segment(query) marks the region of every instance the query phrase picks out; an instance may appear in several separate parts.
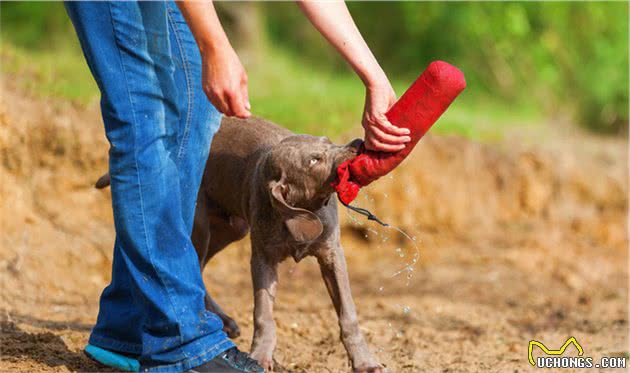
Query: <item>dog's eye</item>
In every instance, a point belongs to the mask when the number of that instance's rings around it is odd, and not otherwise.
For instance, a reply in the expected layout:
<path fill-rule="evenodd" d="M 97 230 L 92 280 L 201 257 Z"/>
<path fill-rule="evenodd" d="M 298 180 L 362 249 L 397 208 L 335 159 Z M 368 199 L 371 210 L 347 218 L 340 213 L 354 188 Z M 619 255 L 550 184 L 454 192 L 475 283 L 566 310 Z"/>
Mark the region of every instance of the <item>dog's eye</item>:
<path fill-rule="evenodd" d="M 318 163 L 319 161 L 320 160 L 316 158 L 312 158 L 309 162 L 309 166 L 312 166 Z"/>

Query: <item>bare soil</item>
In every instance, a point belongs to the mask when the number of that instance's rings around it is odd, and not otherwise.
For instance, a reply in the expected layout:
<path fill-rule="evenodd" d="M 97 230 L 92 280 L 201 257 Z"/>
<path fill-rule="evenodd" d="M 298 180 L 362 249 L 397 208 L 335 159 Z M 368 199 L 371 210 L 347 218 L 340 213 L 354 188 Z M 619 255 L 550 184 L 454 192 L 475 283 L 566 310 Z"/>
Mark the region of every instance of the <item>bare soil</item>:
<path fill-rule="evenodd" d="M 362 329 L 381 362 L 395 372 L 514 372 L 535 371 L 527 362 L 528 341 L 534 338 L 556 349 L 570 336 L 575 336 L 589 357 L 628 355 L 627 140 L 584 135 L 571 126 L 545 127 L 544 136 L 516 133 L 497 144 L 481 144 L 455 137 L 427 136 L 400 169 L 361 192 L 357 202 L 416 238 L 414 243 L 393 230 L 381 228 L 341 210 L 342 234 Z M 107 149 L 97 104 L 81 107 L 69 103 L 32 97 L 17 89 L 10 75 L 2 80 L 0 110 L 0 371 L 102 371 L 81 353 L 97 314 L 99 294 L 109 280 L 114 235 L 109 192 L 96 190 L 91 185 L 107 168 Z M 319 372 L 350 371 L 335 316 L 314 260 L 307 259 L 298 265 L 288 262 L 282 265 L 275 316 L 278 326 L 278 344 L 275 356 L 279 366 L 296 371 Z M 252 336 L 252 294 L 248 266 L 249 245 L 245 239 L 219 255 L 205 271 L 205 279 L 216 299 L 240 324 L 243 334 L 235 341 L 247 351 Z M 415 243 L 421 257 L 409 281 L 406 272 L 391 278 L 413 256 Z"/>

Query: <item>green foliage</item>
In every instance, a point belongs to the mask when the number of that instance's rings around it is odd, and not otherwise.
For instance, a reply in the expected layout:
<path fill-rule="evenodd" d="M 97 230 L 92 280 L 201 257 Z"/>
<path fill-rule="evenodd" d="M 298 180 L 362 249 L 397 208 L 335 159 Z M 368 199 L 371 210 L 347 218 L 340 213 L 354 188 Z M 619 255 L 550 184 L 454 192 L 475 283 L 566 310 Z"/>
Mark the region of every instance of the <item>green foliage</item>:
<path fill-rule="evenodd" d="M 85 103 L 94 98 L 97 89 L 80 51 L 79 44 L 62 2 L 0 2 L 0 21 L 1 41 L 2 73 L 19 74 L 28 77 L 22 80 L 29 90 L 47 96 L 59 96 Z"/>
<path fill-rule="evenodd" d="M 67 16 L 62 2 L 52 2 L 48 3 L 36 2 L 5 2 L 0 2 L 0 22 L 2 39 L 9 41 L 13 44 L 27 49 L 36 50 L 55 48 L 63 44 L 66 39 L 74 37 L 71 27 L 71 22 Z"/>
<path fill-rule="evenodd" d="M 540 106 L 542 112 L 566 111 L 575 113 L 577 121 L 594 130 L 614 133 L 626 128 L 628 119 L 628 2 L 622 2 L 404 2 L 350 2 L 349 7 L 360 29 L 377 57 L 392 77 L 408 81 L 414 77 L 432 60 L 442 59 L 457 65 L 465 72 L 470 90 L 474 90 L 476 95 L 487 95 L 488 99 L 515 104 Z M 270 35 L 276 44 L 284 45 L 302 58 L 313 60 L 339 70 L 343 63 L 316 33 L 303 20 L 291 4 L 266 4 Z"/>
<path fill-rule="evenodd" d="M 364 88 L 357 76 L 331 71 L 323 71 L 313 70 L 309 64 L 297 64 L 291 54 L 281 50 L 272 50 L 267 58 L 249 68 L 251 103 L 255 114 L 282 124 L 297 132 L 328 136 L 332 138 L 360 128 L 360 122 L 364 100 Z M 443 116 L 431 132 L 446 134 L 456 134 L 477 140 L 488 141 L 500 140 L 505 132 L 507 122 L 511 127 L 537 121 L 536 114 L 532 112 L 531 107 L 522 105 L 517 108 L 508 108 L 484 99 L 480 99 L 466 90 L 457 100 L 457 104 L 452 106 Z M 392 82 L 397 92 L 404 92 L 410 81 L 396 81 Z"/>
<path fill-rule="evenodd" d="M 453 63 L 465 72 L 469 87 L 440 122 L 434 131 L 461 134 L 471 137 L 493 139 L 503 133 L 501 124 L 523 122 L 545 115 L 572 113 L 578 122 L 593 130 L 606 133 L 618 133 L 628 127 L 628 2 L 348 2 L 349 8 L 368 43 L 392 80 L 399 95 L 430 61 L 440 59 Z M 337 54 L 302 16 L 294 3 L 272 2 L 247 9 L 260 12 L 261 26 L 259 34 L 266 35 L 265 51 L 248 65 L 252 103 L 256 113 L 290 126 L 295 130 L 314 133 L 339 133 L 359 123 L 364 91 L 360 83 Z M 1 2 L 2 71 L 34 74 L 36 78 L 29 84 L 42 94 L 58 95 L 84 101 L 94 97 L 96 89 L 83 60 L 73 31 L 61 3 Z M 228 8 L 230 3 L 222 3 L 220 8 Z"/>

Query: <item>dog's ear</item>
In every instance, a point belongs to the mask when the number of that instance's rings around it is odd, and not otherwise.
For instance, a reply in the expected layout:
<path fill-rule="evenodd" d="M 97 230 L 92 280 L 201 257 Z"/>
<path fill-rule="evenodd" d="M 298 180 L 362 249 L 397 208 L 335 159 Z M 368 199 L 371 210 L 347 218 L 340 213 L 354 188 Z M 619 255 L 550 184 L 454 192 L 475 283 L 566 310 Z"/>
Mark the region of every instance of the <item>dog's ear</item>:
<path fill-rule="evenodd" d="M 296 241 L 303 242 L 313 241 L 323 233 L 323 225 L 318 216 L 308 210 L 291 206 L 287 203 L 284 196 L 287 186 L 281 181 L 274 181 L 270 183 L 270 196 L 272 206 L 280 213 L 283 218 L 285 225 L 292 236 Z"/>

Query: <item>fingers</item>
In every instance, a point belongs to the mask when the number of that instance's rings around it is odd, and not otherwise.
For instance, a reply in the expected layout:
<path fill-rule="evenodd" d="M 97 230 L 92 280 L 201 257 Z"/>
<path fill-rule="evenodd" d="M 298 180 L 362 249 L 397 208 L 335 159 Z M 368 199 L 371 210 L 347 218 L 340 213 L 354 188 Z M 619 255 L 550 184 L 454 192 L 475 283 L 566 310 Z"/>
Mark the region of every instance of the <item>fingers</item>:
<path fill-rule="evenodd" d="M 207 97 L 217 110 L 227 116 L 235 116 L 241 118 L 246 118 L 251 117 L 248 90 L 248 80 L 247 75 L 236 55 L 232 50 L 232 53 L 222 54 L 209 54 L 204 56 L 203 61 L 202 82 L 204 91 Z"/>
<path fill-rule="evenodd" d="M 403 128 L 395 126 L 386 119 L 386 117 L 382 117 L 384 118 L 379 118 L 376 122 L 377 125 L 385 132 L 392 135 L 397 136 L 401 136 L 408 135 L 410 134 L 410 130 L 406 128 Z"/>
<path fill-rule="evenodd" d="M 247 108 L 242 94 L 232 94 L 228 96 L 228 101 L 231 115 L 225 114 L 231 116 L 235 116 L 239 118 L 248 118 L 251 114 Z"/>
<path fill-rule="evenodd" d="M 245 73 L 241 80 L 241 88 L 242 94 L 244 99 L 245 107 L 248 111 L 251 111 L 251 105 L 249 100 L 248 89 L 248 78 L 246 74 Z"/>
<path fill-rule="evenodd" d="M 364 120 L 365 138 L 365 145 L 368 150 L 391 152 L 395 152 L 404 149 L 406 143 L 411 141 L 410 133 L 409 129 L 397 127 L 392 124 L 384 117 L 377 119 L 367 116 Z"/>
<path fill-rule="evenodd" d="M 217 110 L 227 116 L 235 116 L 239 118 L 247 118 L 251 115 L 246 86 L 236 91 L 224 91 L 216 92 L 211 89 L 207 90 L 206 94 L 211 103 L 214 105 Z"/>
<path fill-rule="evenodd" d="M 252 115 L 250 114 L 251 106 L 249 100 L 248 94 L 247 75 L 245 74 L 241 77 L 240 88 L 239 96 L 235 99 L 236 103 L 232 109 L 235 115 L 240 118 L 247 118 Z"/>
<path fill-rule="evenodd" d="M 222 94 L 216 93 L 211 89 L 207 88 L 204 90 L 208 99 L 217 110 L 223 114 L 227 116 L 234 116 L 230 109 L 230 107 L 227 101 Z"/>
<path fill-rule="evenodd" d="M 368 111 L 366 107 L 366 112 L 364 113 L 363 126 L 369 125 L 376 126 L 381 129 L 381 131 L 396 137 L 401 137 L 410 134 L 410 130 L 406 128 L 396 126 L 391 123 L 384 114 L 379 114 L 377 110 L 377 113 Z"/>
<path fill-rule="evenodd" d="M 372 136 L 381 142 L 386 143 L 392 145 L 397 145 L 404 144 L 410 141 L 411 139 L 408 135 L 399 136 L 393 135 L 385 132 L 377 126 L 370 126 L 370 130 L 372 134 Z"/>
<path fill-rule="evenodd" d="M 405 148 L 405 144 L 395 145 L 388 144 L 380 141 L 368 134 L 367 133 L 365 138 L 364 145 L 366 149 L 374 151 L 391 152 L 396 152 L 401 150 Z"/>

